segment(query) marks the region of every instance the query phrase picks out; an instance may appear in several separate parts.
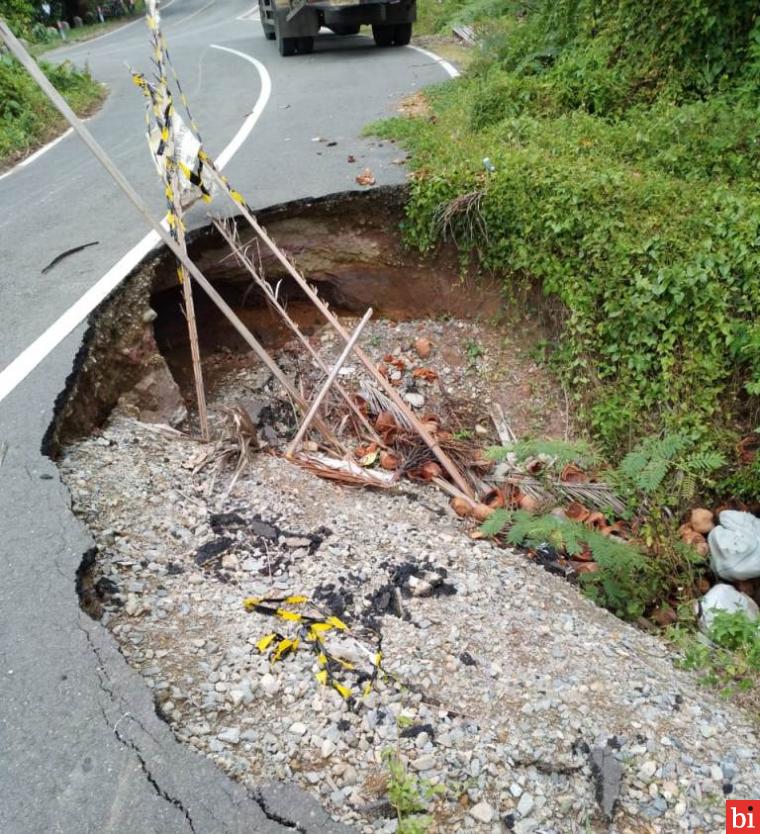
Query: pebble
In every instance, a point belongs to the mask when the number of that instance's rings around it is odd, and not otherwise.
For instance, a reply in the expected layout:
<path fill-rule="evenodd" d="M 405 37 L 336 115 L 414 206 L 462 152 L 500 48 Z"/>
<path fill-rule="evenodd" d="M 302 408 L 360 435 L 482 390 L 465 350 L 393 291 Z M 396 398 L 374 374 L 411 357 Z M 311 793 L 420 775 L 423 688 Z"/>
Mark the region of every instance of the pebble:
<path fill-rule="evenodd" d="M 217 736 L 220 741 L 231 744 L 236 745 L 240 742 L 240 727 L 229 727 L 222 730 Z"/>
<path fill-rule="evenodd" d="M 269 696 L 274 696 L 279 692 L 280 686 L 279 680 L 272 675 L 268 673 L 261 678 L 260 683 L 261 689 Z"/>
<path fill-rule="evenodd" d="M 403 394 L 403 399 L 411 406 L 416 409 L 422 408 L 425 404 L 425 396 L 416 392 L 407 392 Z"/>
<path fill-rule="evenodd" d="M 431 754 L 419 757 L 411 762 L 411 767 L 415 770 L 419 772 L 434 769 L 436 762 L 435 756 Z"/>
<path fill-rule="evenodd" d="M 254 454 L 227 501 L 222 501 L 232 470 L 219 471 L 212 496 L 207 496 L 208 476 L 186 468 L 189 449 L 117 412 L 103 428 L 104 445 L 87 438 L 64 450 L 61 473 L 99 548 L 94 578 L 106 577 L 121 589 L 119 598 L 104 600 L 105 621 L 131 665 L 139 670 L 180 740 L 211 756 L 231 776 L 251 786 L 270 779 L 294 783 L 324 804 L 329 814 L 360 834 L 396 831 L 397 820 L 366 808 L 382 801 L 388 749 L 396 750 L 408 773 L 422 784 L 459 785 L 470 806 L 466 811 L 448 794 L 439 800 L 456 834 L 564 834 L 600 816 L 587 749 L 609 749 L 624 771 L 615 813 L 665 834 L 723 830 L 716 815 L 727 779 L 735 796 L 748 796 L 760 780 L 756 734 L 744 713 L 675 668 L 666 643 L 634 630 L 584 599 L 578 590 L 527 561 L 524 555 L 467 537 L 467 524 L 448 514 L 447 499 L 426 486 L 404 481 L 404 494 L 337 489 L 274 456 Z M 320 606 L 339 615 L 364 642 L 353 654 L 360 665 L 369 657 L 364 629 L 371 613 L 383 635 L 383 656 L 390 675 L 350 709 L 339 693 L 314 681 L 315 655 L 305 648 L 275 664 L 255 647 L 273 621 L 243 609 L 242 598 L 269 594 L 319 594 Z M 401 597 L 406 619 L 371 607 L 395 568 L 411 566 L 429 594 Z M 235 405 L 242 385 L 268 403 L 273 393 L 261 393 L 256 372 L 240 367 L 234 386 L 222 382 L 209 406 L 215 420 L 221 405 Z M 197 546 L 223 534 L 234 541 L 220 561 L 224 577 L 192 567 Z M 419 334 L 415 321 L 392 325 L 393 344 L 382 344 L 372 356 L 376 362 L 401 344 L 401 357 Z M 209 520 L 233 512 L 257 529 L 235 523 L 216 532 Z M 452 343 L 447 323 L 426 323 L 435 344 Z M 429 385 L 420 406 L 436 414 L 438 387 Z M 456 338 L 478 341 L 474 323 L 464 323 Z M 430 363 L 457 396 L 463 383 L 443 378 L 443 365 Z M 340 347 L 334 338 L 324 350 L 328 361 Z M 454 591 L 440 594 L 437 576 Z"/>
<path fill-rule="evenodd" d="M 495 813 L 493 808 L 487 801 L 480 801 L 469 809 L 469 814 L 478 821 L 486 824 L 491 822 Z"/>
<path fill-rule="evenodd" d="M 534 809 L 535 803 L 533 796 L 528 793 L 523 793 L 521 796 L 517 806 L 517 811 L 522 817 L 526 817 L 530 815 Z"/>

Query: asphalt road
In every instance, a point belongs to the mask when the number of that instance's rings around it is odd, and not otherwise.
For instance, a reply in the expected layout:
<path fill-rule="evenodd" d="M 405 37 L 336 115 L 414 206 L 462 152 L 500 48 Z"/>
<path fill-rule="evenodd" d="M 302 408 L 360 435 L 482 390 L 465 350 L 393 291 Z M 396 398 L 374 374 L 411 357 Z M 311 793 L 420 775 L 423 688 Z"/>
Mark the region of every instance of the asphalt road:
<path fill-rule="evenodd" d="M 36 341 L 107 274 L 113 284 L 130 265 L 113 266 L 140 242 L 149 249 L 148 228 L 72 134 L 33 161 L 0 179 L 0 398 L 0 497 L 0 832 L 7 834 L 195 833 L 300 831 L 327 834 L 346 830 L 330 821 L 315 803 L 290 785 L 268 785 L 253 796 L 225 777 L 209 761 L 177 743 L 168 727 L 156 717 L 148 690 L 122 658 L 108 633 L 79 610 L 74 574 L 92 541 L 70 511 L 69 497 L 52 462 L 40 454 L 40 443 L 82 337 L 85 324 L 78 324 L 66 338 Z M 225 172 L 254 207 L 354 188 L 354 178 L 364 166 L 372 168 L 380 185 L 402 180 L 404 171 L 392 162 L 398 150 L 360 137 L 364 124 L 393 112 L 401 96 L 447 77 L 434 60 L 410 48 L 377 50 L 368 37 L 320 36 L 313 55 L 283 59 L 265 38 L 247 0 L 173 0 L 162 15 L 172 55 L 211 155 L 228 157 Z M 109 86 L 109 96 L 102 110 L 88 124 L 93 133 L 160 218 L 164 200 L 144 142 L 144 106 L 124 63 L 149 73 L 147 32 L 139 22 L 94 41 L 58 50 L 46 58 L 89 63 L 94 75 Z M 99 243 L 69 257 L 44 274 L 40 271 L 62 251 L 94 240 Z M 20 382 L 11 373 L 20 354 L 30 359 L 33 371 Z M 205 223 L 203 213 L 194 209 L 189 225 Z"/>

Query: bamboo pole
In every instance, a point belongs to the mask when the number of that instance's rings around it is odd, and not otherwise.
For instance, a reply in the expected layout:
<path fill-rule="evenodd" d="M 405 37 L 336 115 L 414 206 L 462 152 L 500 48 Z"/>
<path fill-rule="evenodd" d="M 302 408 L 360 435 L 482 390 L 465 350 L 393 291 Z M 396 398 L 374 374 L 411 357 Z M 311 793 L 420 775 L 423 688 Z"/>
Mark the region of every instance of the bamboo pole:
<path fill-rule="evenodd" d="M 241 211 L 242 215 L 275 257 L 302 289 L 310 300 L 345 341 L 349 341 L 350 335 L 313 289 L 259 224 L 244 201 L 237 200 L 226 181 L 212 165 L 208 165 L 211 176 Z M 465 495 L 472 497 L 472 490 L 454 464 L 441 448 L 438 443 L 417 418 L 395 389 L 378 371 L 370 359 L 359 346 L 355 346 L 354 353 L 377 383 L 383 388 L 394 403 L 405 415 L 420 436 L 436 457 L 455 483 Z"/>
<path fill-rule="evenodd" d="M 201 434 L 203 441 L 208 442 L 210 437 L 204 381 L 203 377 L 191 279 L 182 263 L 178 263 L 178 271 L 183 293 L 192 361 Z M 172 179 L 173 202 L 176 221 L 177 242 L 184 252 L 187 253 L 181 207 L 178 195 L 179 178 L 175 175 Z"/>
<path fill-rule="evenodd" d="M 201 435 L 204 442 L 208 442 L 210 437 L 205 390 L 200 353 L 191 279 L 182 263 L 178 262 L 178 276 L 181 284 L 185 308 Z M 179 170 L 177 164 L 177 148 L 175 122 L 172 116 L 167 117 L 169 131 L 171 155 L 163 161 L 164 182 L 167 187 L 167 199 L 175 221 L 172 227 L 173 234 L 182 251 L 187 255 L 181 198 L 181 183 Z M 171 96 L 166 75 L 163 46 L 155 3 L 149 3 L 148 20 L 160 82 L 159 93 L 162 97 L 161 105 L 171 114 Z M 160 104 L 154 98 L 152 102 L 157 125 L 162 116 Z"/>
<path fill-rule="evenodd" d="M 59 93 L 52 85 L 23 46 L 10 30 L 4 20 L 0 18 L 0 35 L 10 50 L 74 130 L 142 216 L 156 232 L 164 243 L 222 312 L 241 336 L 277 379 L 291 398 L 306 412 L 307 406 L 303 398 L 290 381 L 193 262 L 150 211 L 146 204 Z M 321 433 L 338 448 L 343 449 L 322 420 L 315 421 Z"/>
<path fill-rule="evenodd" d="M 329 374 L 323 386 L 319 392 L 297 433 L 287 448 L 286 457 L 291 458 L 306 432 L 345 361 L 353 349 L 362 331 L 372 315 L 373 309 L 369 308 L 348 340 L 341 354 Z"/>
<path fill-rule="evenodd" d="M 269 302 L 279 314 L 306 349 L 318 366 L 325 374 L 329 374 L 329 369 L 325 363 L 295 322 L 289 316 L 284 306 L 280 303 L 268 282 L 259 274 L 252 262 L 242 250 L 239 243 L 223 222 L 215 218 L 211 221 L 230 247 L 232 252 L 251 275 L 255 283 L 259 286 Z M 336 381 L 334 386 L 353 413 L 368 432 L 374 441 L 383 447 L 386 445 L 353 400 L 340 383 Z"/>

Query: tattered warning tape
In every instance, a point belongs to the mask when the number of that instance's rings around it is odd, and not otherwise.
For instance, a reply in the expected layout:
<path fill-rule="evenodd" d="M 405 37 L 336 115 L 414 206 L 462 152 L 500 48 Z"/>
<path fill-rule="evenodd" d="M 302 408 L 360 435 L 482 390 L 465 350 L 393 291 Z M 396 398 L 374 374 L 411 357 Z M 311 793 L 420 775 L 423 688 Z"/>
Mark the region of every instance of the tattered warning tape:
<path fill-rule="evenodd" d="M 369 629 L 374 645 L 369 649 L 340 618 L 326 614 L 305 596 L 291 595 L 282 597 L 247 598 L 242 601 L 246 610 L 273 617 L 291 626 L 292 631 L 288 634 L 278 630 L 267 633 L 255 645 L 261 653 L 268 652 L 273 663 L 283 660 L 304 645 L 315 655 L 318 668 L 315 677 L 320 684 L 332 687 L 347 701 L 354 702 L 357 690 L 365 697 L 370 694 L 380 674 L 385 680 L 389 675 L 382 665 L 382 635 Z M 355 680 L 356 691 L 348 682 L 352 676 Z"/>

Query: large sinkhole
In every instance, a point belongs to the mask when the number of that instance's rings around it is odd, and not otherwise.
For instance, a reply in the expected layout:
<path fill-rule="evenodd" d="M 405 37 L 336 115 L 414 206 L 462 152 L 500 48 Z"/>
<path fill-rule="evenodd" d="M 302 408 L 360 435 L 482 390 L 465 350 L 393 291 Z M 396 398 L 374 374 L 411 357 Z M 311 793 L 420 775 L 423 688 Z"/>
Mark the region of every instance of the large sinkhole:
<path fill-rule="evenodd" d="M 462 738 L 471 715 L 491 707 L 474 702 L 460 713 L 460 703 L 484 690 L 468 687 L 472 665 L 488 664 L 487 648 L 473 641 L 455 650 L 444 641 L 430 649 L 436 670 L 448 663 L 451 709 L 439 707 L 440 672 L 426 672 L 410 655 L 442 620 L 464 636 L 475 616 L 493 620 L 493 613 L 466 603 L 483 568 L 480 547 L 466 536 L 445 495 L 411 477 L 390 490 L 353 490 L 324 481 L 278 454 L 296 427 L 297 415 L 266 368 L 200 290 L 194 296 L 213 442 L 200 443 L 186 322 L 173 257 L 161 251 L 139 267 L 93 317 L 46 442 L 72 495 L 72 507 L 95 539 L 75 578 L 82 607 L 109 630 L 179 740 L 197 748 L 251 788 L 269 779 L 294 781 L 317 797 L 332 815 L 369 831 L 388 831 L 390 805 L 376 802 L 368 786 L 383 786 L 382 751 L 390 742 L 411 748 L 422 764 L 436 759 L 432 735 L 445 731 Z M 482 449 L 499 440 L 489 415 L 491 402 L 501 405 L 516 433 L 562 434 L 567 430 L 564 398 L 535 357 L 551 330 L 525 298 L 508 307 L 499 278 L 463 273 L 461 254 L 449 245 L 425 256 L 404 247 L 401 235 L 405 191 L 378 190 L 286 205 L 259 213 L 260 221 L 350 331 L 369 305 L 376 313 L 362 335 L 362 347 L 425 422 L 445 426 L 452 455 Z M 233 258 L 213 226 L 189 235 L 189 255 L 309 402 L 324 378 Z M 325 652 L 348 652 L 344 666 L 331 654 L 320 673 L 310 652 L 288 651 L 286 664 L 273 664 L 265 654 L 276 627 L 242 601 L 273 596 L 308 601 L 319 616 L 342 618 L 352 629 Z M 249 249 L 284 306 L 328 366 L 335 361 L 343 345 L 273 258 L 255 245 Z M 334 395 L 320 414 L 350 455 L 363 455 L 361 427 L 346 421 L 345 404 Z M 226 415 L 242 407 L 255 425 L 255 439 L 240 457 L 241 433 L 228 437 Z M 398 434 L 392 449 L 405 466 L 425 469 L 419 445 L 405 446 Z M 339 378 L 346 392 L 356 393 L 365 373 L 351 357 Z M 368 647 L 391 658 L 393 679 L 365 666 Z M 397 739 L 396 713 L 403 709 L 417 731 Z M 513 570 L 500 553 L 489 549 L 494 575 Z M 242 242 L 250 242 L 246 226 L 238 224 Z M 462 813 L 456 801 L 446 813 Z"/>
<path fill-rule="evenodd" d="M 496 397 L 504 395 L 517 428 L 552 432 L 561 428 L 563 408 L 545 408 L 556 394 L 549 379 L 535 366 L 533 351 L 551 337 L 551 317 L 528 295 L 522 295 L 519 304 L 507 304 L 500 279 L 462 268 L 462 254 L 448 244 L 425 256 L 404 246 L 400 230 L 406 190 L 388 187 L 367 193 L 352 193 L 278 206 L 260 213 L 259 220 L 338 316 L 357 317 L 372 305 L 375 321 L 450 324 L 439 337 L 440 359 L 459 366 L 468 365 L 491 376 L 490 387 Z M 166 249 L 139 266 L 120 289 L 95 314 L 46 440 L 46 449 L 56 455 L 62 446 L 102 426 L 119 400 L 137 388 L 139 400 L 156 400 L 144 413 L 157 421 L 170 416 L 157 366 L 165 362 L 184 399 L 192 421 L 195 409 L 187 326 L 173 257 Z M 293 336 L 234 257 L 217 231 L 210 225 L 188 235 L 188 254 L 263 346 L 275 356 Z M 237 332 L 201 289 L 195 289 L 195 303 L 201 353 L 209 397 L 232 370 L 261 364 Z M 242 245 L 252 244 L 248 251 L 304 333 L 312 337 L 325 326 L 322 317 L 285 270 L 242 221 L 238 224 Z M 383 342 L 382 334 L 373 334 L 372 341 Z"/>

